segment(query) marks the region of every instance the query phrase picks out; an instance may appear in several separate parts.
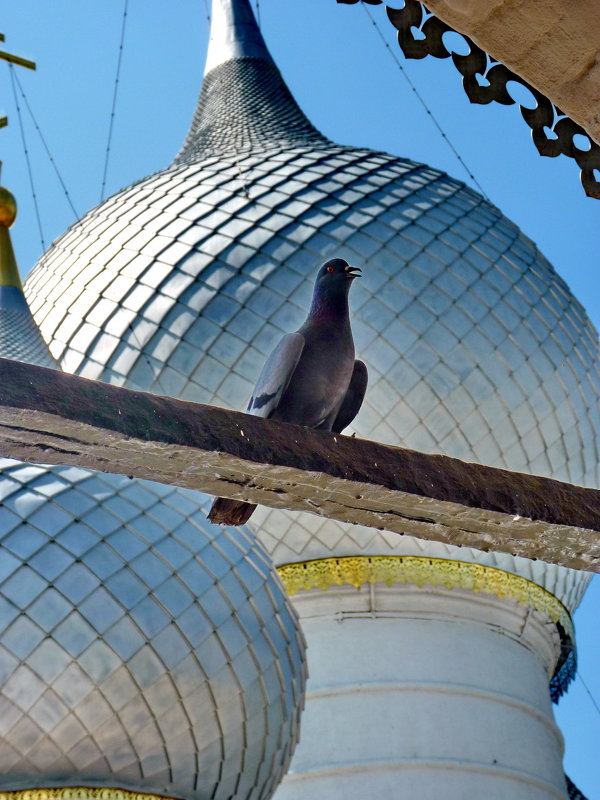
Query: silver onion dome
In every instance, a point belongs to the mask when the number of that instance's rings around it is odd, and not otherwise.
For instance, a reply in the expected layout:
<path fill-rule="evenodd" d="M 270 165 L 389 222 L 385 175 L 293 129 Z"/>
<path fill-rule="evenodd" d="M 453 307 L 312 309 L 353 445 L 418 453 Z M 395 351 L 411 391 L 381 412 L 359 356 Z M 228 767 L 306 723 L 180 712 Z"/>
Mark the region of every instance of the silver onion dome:
<path fill-rule="evenodd" d="M 243 407 L 265 357 L 281 335 L 298 327 L 306 314 L 315 268 L 333 254 L 363 267 L 364 277 L 351 292 L 351 310 L 357 350 L 369 366 L 370 388 L 354 429 L 367 438 L 594 486 L 598 485 L 598 338 L 581 305 L 534 244 L 494 206 L 460 182 L 428 166 L 383 153 L 332 144 L 315 129 L 298 108 L 265 47 L 246 0 L 215 0 L 207 71 L 193 124 L 182 150 L 170 167 L 125 189 L 92 211 L 55 243 L 32 272 L 26 287 L 34 314 L 55 358 L 69 371 L 139 389 L 237 408 Z M 538 581 L 574 608 L 588 579 L 579 574 L 518 559 L 432 545 L 308 516 L 263 509 L 252 524 L 277 564 L 330 555 L 406 551 L 491 563 Z"/>
<path fill-rule="evenodd" d="M 303 644 L 297 621 L 264 553 L 251 534 L 227 528 L 217 537 L 204 522 L 196 493 L 73 468 L 48 468 L 2 460 L 0 490 L 3 498 L 0 510 L 1 596 L 0 671 L 3 683 L 0 704 L 0 789 L 4 791 L 54 786 L 97 785 L 189 798 L 269 797 L 286 771 L 297 735 L 304 680 Z"/>
<path fill-rule="evenodd" d="M 42 466 L 1 459 L 0 470 L 0 791 L 71 786 L 98 786 L 187 798 L 269 798 L 286 771 L 297 736 L 305 679 L 304 645 L 297 619 L 264 551 L 248 531 L 216 528 L 207 523 L 202 506 L 205 497 L 193 491 L 76 468 Z M 0 356 L 56 367 L 35 325 L 21 289 L 9 239 L 0 219 Z"/>

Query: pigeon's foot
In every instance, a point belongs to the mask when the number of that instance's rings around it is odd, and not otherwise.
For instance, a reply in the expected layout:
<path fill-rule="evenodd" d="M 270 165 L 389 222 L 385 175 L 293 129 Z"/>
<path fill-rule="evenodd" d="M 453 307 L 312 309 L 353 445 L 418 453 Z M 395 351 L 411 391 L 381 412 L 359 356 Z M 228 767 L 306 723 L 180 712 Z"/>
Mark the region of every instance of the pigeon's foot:
<path fill-rule="evenodd" d="M 207 516 L 210 521 L 217 524 L 238 526 L 245 524 L 252 514 L 257 505 L 245 502 L 219 497 L 215 499 Z"/>

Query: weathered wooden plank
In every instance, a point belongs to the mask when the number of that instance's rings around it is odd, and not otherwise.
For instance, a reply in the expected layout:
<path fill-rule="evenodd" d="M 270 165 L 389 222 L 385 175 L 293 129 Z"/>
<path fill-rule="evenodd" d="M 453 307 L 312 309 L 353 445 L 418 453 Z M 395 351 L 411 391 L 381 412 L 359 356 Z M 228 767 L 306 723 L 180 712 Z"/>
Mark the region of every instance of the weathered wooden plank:
<path fill-rule="evenodd" d="M 600 492 L 555 481 L 347 437 L 261 419 L 237 412 L 127 390 L 26 364 L 0 359 L 0 456 L 48 464 L 70 464 L 178 485 L 276 507 L 308 511 L 332 518 L 449 543 L 518 554 L 582 569 L 600 571 Z"/>

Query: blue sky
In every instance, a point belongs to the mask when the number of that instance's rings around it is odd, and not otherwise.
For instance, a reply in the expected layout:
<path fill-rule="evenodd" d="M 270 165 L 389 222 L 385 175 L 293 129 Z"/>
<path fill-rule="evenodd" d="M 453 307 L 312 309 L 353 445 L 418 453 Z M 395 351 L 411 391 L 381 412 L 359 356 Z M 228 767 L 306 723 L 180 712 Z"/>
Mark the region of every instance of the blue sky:
<path fill-rule="evenodd" d="M 427 162 L 470 184 L 470 180 L 425 113 L 380 40 L 362 6 L 337 5 L 335 0 L 259 0 L 260 21 L 267 43 L 297 99 L 312 121 L 334 141 L 385 151 Z M 402 64 L 490 199 L 534 240 L 582 302 L 596 327 L 600 327 L 599 201 L 586 198 L 580 184 L 577 166 L 569 158 L 540 158 L 516 107 L 471 106 L 463 93 L 458 75 L 449 60 L 405 61 L 395 43 L 383 6 L 370 8 Z M 3 9 L 4 50 L 38 61 L 37 73 L 18 68 L 18 76 L 79 215 L 99 203 L 124 1 L 84 2 L 73 0 L 19 0 Z M 192 116 L 202 74 L 207 35 L 206 0 L 129 0 L 122 68 L 107 178 L 106 195 L 169 164 L 179 148 Z M 0 63 L 0 116 L 8 114 L 10 127 L 0 130 L 2 181 L 17 196 L 20 212 L 12 232 L 20 268 L 24 276 L 42 253 L 7 65 Z M 588 797 L 600 796 L 600 782 L 596 766 L 600 716 L 578 679 L 558 708 L 557 717 L 566 736 L 566 770 Z M 25 130 L 46 246 L 76 220 L 21 101 Z M 600 580 L 594 581 L 576 617 L 581 670 L 585 682 L 600 703 L 599 639 L 597 621 L 600 604 Z"/>

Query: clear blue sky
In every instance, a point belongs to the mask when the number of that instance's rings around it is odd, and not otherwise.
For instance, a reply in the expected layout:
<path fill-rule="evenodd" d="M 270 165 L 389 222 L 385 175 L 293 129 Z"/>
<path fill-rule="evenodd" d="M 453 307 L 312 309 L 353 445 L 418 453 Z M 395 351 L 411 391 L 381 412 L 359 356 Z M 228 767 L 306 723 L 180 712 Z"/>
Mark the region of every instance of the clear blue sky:
<path fill-rule="evenodd" d="M 375 32 L 363 7 L 339 5 L 333 0 L 259 0 L 260 20 L 265 38 L 292 91 L 311 120 L 335 141 L 386 151 L 428 163 L 470 182 L 416 99 Z M 540 247 L 586 308 L 596 327 L 600 327 L 599 201 L 586 198 L 579 182 L 577 166 L 567 158 L 541 158 L 532 144 L 528 130 L 516 107 L 470 106 L 449 60 L 404 61 L 382 7 L 370 8 L 404 66 L 490 199 Z M 20 0 L 3 8 L 4 49 L 38 62 L 35 74 L 20 68 L 16 71 L 80 216 L 99 201 L 124 1 Z M 207 35 L 206 0 L 130 0 L 106 194 L 169 164 L 184 139 L 200 85 Z M 0 133 L 3 184 L 16 194 L 20 210 L 12 235 L 22 273 L 26 274 L 42 252 L 31 196 L 7 65 L 0 63 L 1 98 L 0 115 L 8 114 L 11 124 Z M 566 770 L 591 800 L 600 796 L 596 743 L 600 738 L 600 716 L 578 679 L 556 712 L 566 737 Z M 75 220 L 25 109 L 23 113 L 46 246 Z M 598 612 L 600 608 L 600 584 L 597 579 L 576 615 L 581 674 L 600 703 Z"/>

